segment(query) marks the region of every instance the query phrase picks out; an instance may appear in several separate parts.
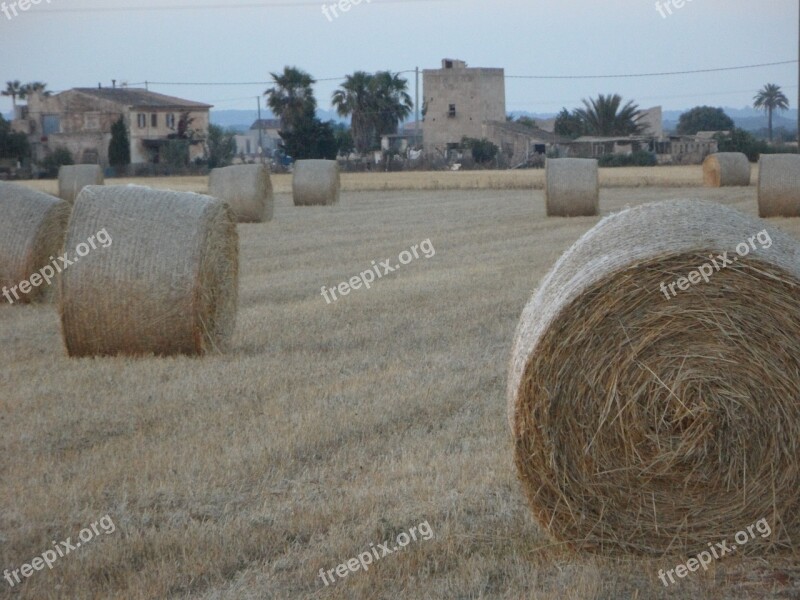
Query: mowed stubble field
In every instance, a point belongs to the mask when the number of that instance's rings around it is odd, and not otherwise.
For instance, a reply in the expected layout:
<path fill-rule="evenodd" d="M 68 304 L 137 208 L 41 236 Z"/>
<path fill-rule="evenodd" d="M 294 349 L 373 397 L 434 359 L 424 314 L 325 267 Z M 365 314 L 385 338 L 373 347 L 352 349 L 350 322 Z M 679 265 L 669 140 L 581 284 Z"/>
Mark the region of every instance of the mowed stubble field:
<path fill-rule="evenodd" d="M 665 589 L 656 574 L 686 559 L 610 559 L 574 554 L 545 537 L 534 522 L 516 477 L 505 411 L 506 371 L 513 334 L 525 302 L 561 253 L 599 220 L 595 218 L 546 219 L 543 192 L 524 189 L 435 190 L 439 187 L 499 186 L 520 187 L 543 176 L 540 172 L 510 173 L 423 173 L 344 175 L 341 204 L 330 208 L 292 207 L 289 176 L 275 176 L 276 206 L 272 223 L 239 226 L 241 245 L 240 307 L 235 335 L 228 353 L 204 358 L 66 359 L 55 305 L 0 306 L 0 432 L 0 569 L 15 569 L 108 513 L 117 526 L 12 589 L 0 579 L 0 598 L 197 598 L 201 599 L 386 598 L 476 599 L 489 598 L 736 598 L 797 597 L 791 562 L 728 558 Z M 682 196 L 715 200 L 756 215 L 756 188 L 702 190 L 699 167 L 676 168 L 603 171 L 601 215 L 642 203 Z M 428 238 L 436 252 L 328 305 L 319 292 L 350 278 Z M 424 521 L 435 533 L 326 587 L 318 575 Z M 204 177 L 135 181 L 158 187 L 205 192 Z M 800 238 L 800 220 L 776 219 L 772 223 Z M 34 182 L 32 186 L 53 192 L 53 182 Z M 646 179 L 659 187 L 640 187 Z"/>

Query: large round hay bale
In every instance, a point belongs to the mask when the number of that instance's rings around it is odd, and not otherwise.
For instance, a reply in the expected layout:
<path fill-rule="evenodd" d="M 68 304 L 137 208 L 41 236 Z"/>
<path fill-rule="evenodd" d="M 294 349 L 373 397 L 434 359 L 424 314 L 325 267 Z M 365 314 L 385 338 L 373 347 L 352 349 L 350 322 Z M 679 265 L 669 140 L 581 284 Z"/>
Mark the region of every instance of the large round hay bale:
<path fill-rule="evenodd" d="M 547 215 L 568 217 L 577 216 L 594 216 L 598 214 L 599 204 L 599 191 L 598 162 L 594 159 L 577 159 L 564 158 L 560 159 L 546 159 L 546 181 L 545 190 Z"/>
<path fill-rule="evenodd" d="M 0 293 L 0 303 L 27 303 L 40 298 L 58 272 L 52 264 L 60 265 L 58 258 L 62 245 L 71 209 L 69 204 L 55 197 L 12 183 L 0 182 Z"/>
<path fill-rule="evenodd" d="M 273 216 L 274 197 L 269 172 L 266 165 L 240 165 L 227 167 L 212 170 L 209 176 L 209 194 L 228 203 L 236 215 L 239 222 L 249 222 L 258 223 L 271 220 Z"/>
<path fill-rule="evenodd" d="M 83 164 L 79 165 L 67 165 L 60 167 L 58 177 L 59 193 L 59 197 L 71 204 L 73 204 L 80 192 L 85 186 L 92 185 L 104 185 L 104 179 L 103 172 L 100 166 L 89 164 Z"/>
<path fill-rule="evenodd" d="M 760 217 L 800 217 L 800 155 L 794 154 L 765 155 L 761 154 L 759 165 L 758 199 L 759 213 Z"/>
<path fill-rule="evenodd" d="M 292 186 L 293 192 L 294 205 L 298 206 L 309 205 L 332 205 L 338 203 L 340 192 L 340 176 L 337 162 L 328 160 L 300 160 L 295 162 Z"/>
<path fill-rule="evenodd" d="M 704 186 L 709 187 L 749 186 L 751 178 L 751 168 L 749 160 L 745 154 L 732 152 L 710 154 L 703 162 L 703 168 Z"/>
<path fill-rule="evenodd" d="M 197 194 L 157 190 L 136 186 L 91 187 L 84 189 L 77 199 L 68 229 L 65 248 L 75 248 L 103 230 L 104 245 L 91 250 L 66 270 L 60 281 L 60 307 L 63 337 L 70 356 L 108 355 L 179 354 L 198 355 L 224 347 L 234 328 L 238 293 L 238 237 L 235 217 L 227 204 L 217 199 Z"/>
<path fill-rule="evenodd" d="M 553 537 L 577 548 L 610 553 L 698 552 L 763 518 L 769 518 L 773 536 L 751 541 L 744 550 L 763 550 L 762 542 L 796 545 L 800 538 L 800 466 L 797 443 L 800 438 L 800 245 L 796 239 L 749 216 L 717 204 L 693 199 L 642 205 L 603 219 L 559 259 L 523 311 L 514 343 L 507 392 L 516 466 L 536 519 Z"/>

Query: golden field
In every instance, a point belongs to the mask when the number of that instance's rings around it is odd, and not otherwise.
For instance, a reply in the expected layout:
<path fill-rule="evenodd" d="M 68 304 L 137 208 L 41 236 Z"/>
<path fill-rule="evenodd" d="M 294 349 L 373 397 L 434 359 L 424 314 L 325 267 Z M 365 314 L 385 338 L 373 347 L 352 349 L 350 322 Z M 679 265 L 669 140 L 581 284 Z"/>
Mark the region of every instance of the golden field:
<path fill-rule="evenodd" d="M 117 526 L 13 588 L 0 578 L 0 597 L 33 599 L 84 598 L 241 600 L 313 598 L 506 599 L 792 598 L 798 593 L 791 563 L 730 557 L 665 589 L 656 571 L 673 568 L 687 557 L 613 559 L 575 554 L 544 536 L 531 516 L 514 468 L 505 409 L 506 370 L 514 331 L 524 304 L 558 257 L 600 218 L 548 219 L 544 213 L 543 171 L 503 172 L 344 174 L 341 203 L 333 207 L 294 208 L 290 194 L 290 175 L 272 176 L 277 202 L 271 223 L 239 226 L 241 245 L 240 305 L 235 335 L 228 353 L 201 358 L 66 359 L 55 305 L 0 306 L 0 417 L 3 421 L 0 469 L 0 569 L 15 569 L 108 514 Z M 756 216 L 756 188 L 703 189 L 701 167 L 601 170 L 601 214 L 664 198 L 693 197 L 715 200 Z M 349 278 L 426 240 L 430 240 L 436 255 L 419 259 L 329 305 L 319 292 Z M 318 575 L 424 521 L 434 534 L 326 586 Z M 123 180 L 156 187 L 205 192 L 205 178 Z M 800 219 L 773 219 L 772 223 L 800 239 Z M 27 184 L 52 193 L 56 182 L 38 181 Z"/>

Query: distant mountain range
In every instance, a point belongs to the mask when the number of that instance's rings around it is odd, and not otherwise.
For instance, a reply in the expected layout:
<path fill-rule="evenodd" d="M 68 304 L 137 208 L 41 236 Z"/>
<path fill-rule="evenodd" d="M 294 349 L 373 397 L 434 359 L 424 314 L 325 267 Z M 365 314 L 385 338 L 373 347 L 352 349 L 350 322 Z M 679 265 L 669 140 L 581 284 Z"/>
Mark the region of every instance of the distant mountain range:
<path fill-rule="evenodd" d="M 211 110 L 211 122 L 222 127 L 246 131 L 258 117 L 257 110 Z M 757 111 L 752 108 L 743 108 L 739 109 L 727 107 L 723 110 L 731 117 L 739 128 L 755 132 L 767 127 L 767 117 L 765 113 Z M 776 113 L 773 118 L 773 125 L 775 129 L 783 127 L 792 132 L 797 128 L 797 109 L 792 109 L 781 113 Z M 663 122 L 665 130 L 675 130 L 680 116 L 686 110 L 668 110 L 663 112 Z M 317 117 L 324 121 L 331 120 L 344 123 L 349 123 L 349 119 L 343 119 L 337 115 L 335 111 L 317 110 Z M 556 113 L 534 113 L 522 111 L 512 111 L 514 117 L 525 116 L 535 119 L 548 119 L 554 117 Z M 274 118 L 270 111 L 262 111 L 262 119 Z M 3 116 L 9 120 L 13 116 L 9 113 Z"/>

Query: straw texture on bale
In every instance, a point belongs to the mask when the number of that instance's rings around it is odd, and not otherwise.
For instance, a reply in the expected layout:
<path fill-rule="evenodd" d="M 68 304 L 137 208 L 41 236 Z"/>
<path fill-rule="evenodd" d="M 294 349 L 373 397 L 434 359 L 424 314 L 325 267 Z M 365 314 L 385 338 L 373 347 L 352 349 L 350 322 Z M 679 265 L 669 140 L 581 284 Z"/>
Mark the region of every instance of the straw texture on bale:
<path fill-rule="evenodd" d="M 769 540 L 753 539 L 743 550 L 764 550 L 762 542 L 785 546 L 800 541 L 800 290 L 800 245 L 795 239 L 751 217 L 714 203 L 692 199 L 642 205 L 603 219 L 560 258 L 523 311 L 514 342 L 507 391 L 508 411 L 519 477 L 537 521 L 554 538 L 576 549 L 612 554 L 655 554 L 706 551 L 708 542 L 724 539 L 766 517 L 773 531 Z M 660 289 L 724 253 L 739 260 L 680 292 L 669 300 Z M 735 247 L 766 228 L 773 245 L 739 257 Z"/>
<path fill-rule="evenodd" d="M 751 166 L 747 157 L 744 153 L 729 152 L 725 153 L 716 153 L 708 156 L 703 163 L 704 186 L 709 187 L 749 186 L 751 179 Z"/>
<path fill-rule="evenodd" d="M 104 180 L 103 171 L 99 165 L 83 164 L 81 165 L 67 165 L 60 167 L 58 177 L 59 193 L 59 197 L 72 204 L 74 203 L 81 190 L 86 186 L 91 185 L 104 185 Z"/>
<path fill-rule="evenodd" d="M 309 205 L 332 205 L 338 203 L 340 192 L 340 176 L 337 162 L 328 160 L 300 160 L 295 162 L 292 186 L 294 205 L 298 206 Z"/>
<path fill-rule="evenodd" d="M 771 155 L 761 154 L 759 168 L 758 200 L 759 212 L 760 217 L 800 217 L 800 155 L 792 154 L 783 154 Z"/>
<path fill-rule="evenodd" d="M 55 197 L 14 184 L 0 181 L 0 290 L 4 287 L 10 288 L 30 279 L 32 275 L 46 265 L 51 263 L 60 252 L 62 246 L 71 208 L 66 202 Z M 24 294 L 17 288 L 18 299 L 10 292 L 11 301 L 27 303 L 40 298 L 47 288 L 44 282 Z M 9 300 L 0 295 L 0 303 L 5 303 Z"/>
<path fill-rule="evenodd" d="M 259 223 L 271 220 L 273 216 L 274 197 L 269 172 L 265 165 L 239 165 L 211 170 L 209 178 L 209 195 L 229 203 L 239 222 Z"/>
<path fill-rule="evenodd" d="M 598 214 L 599 204 L 599 187 L 598 164 L 596 159 L 547 159 L 545 176 L 546 180 L 545 189 L 547 215 L 568 217 L 575 216 L 593 216 Z"/>
<path fill-rule="evenodd" d="M 137 186 L 91 187 L 84 189 L 77 199 L 67 232 L 65 248 L 74 248 L 103 229 L 112 241 L 106 248 L 99 246 L 66 270 L 60 281 L 60 308 L 64 341 L 70 356 L 203 354 L 224 348 L 234 328 L 238 293 L 238 238 L 235 216 L 227 204 L 214 198 L 197 194 L 155 190 Z"/>

